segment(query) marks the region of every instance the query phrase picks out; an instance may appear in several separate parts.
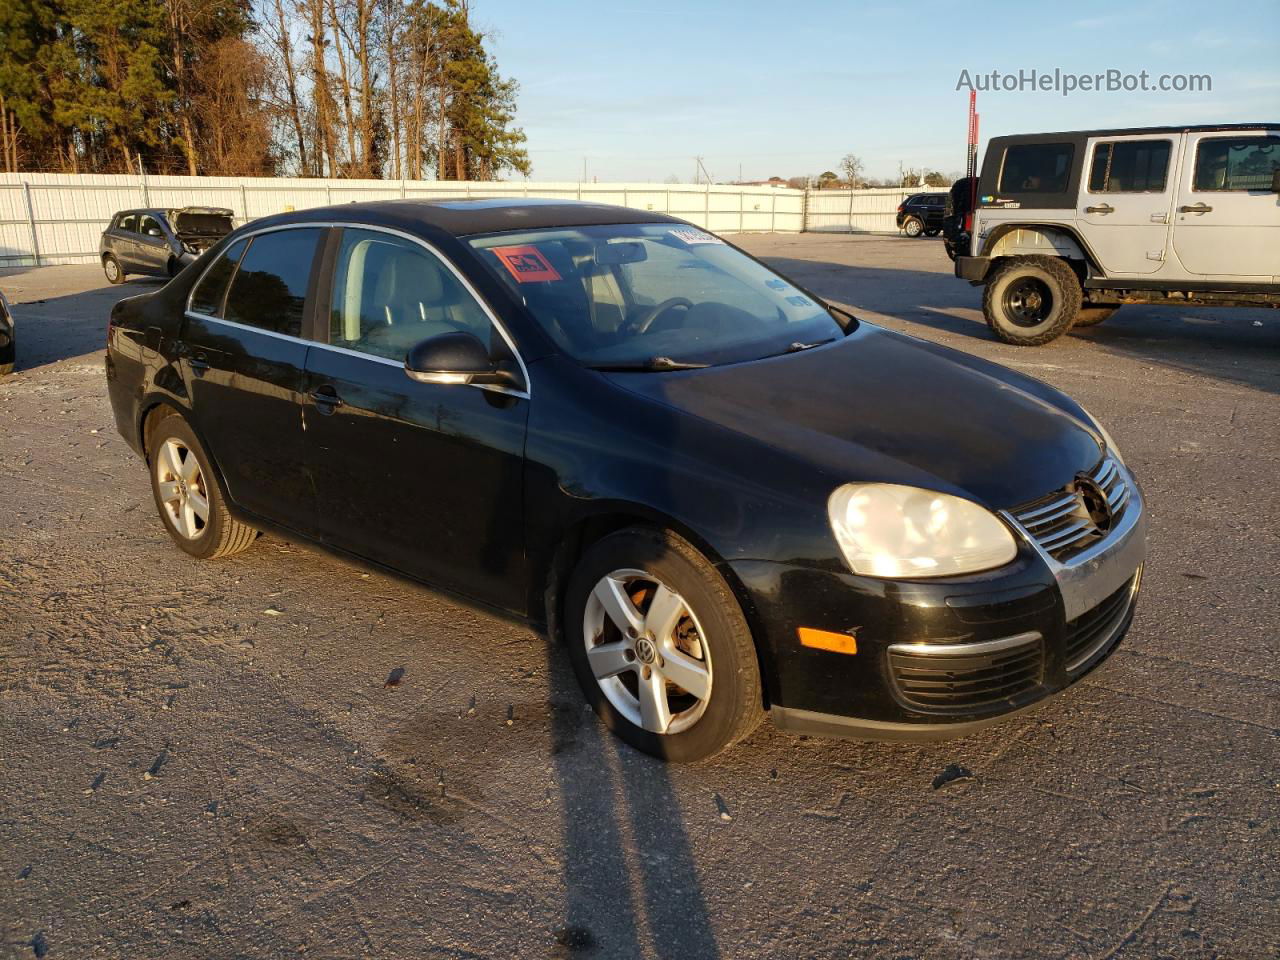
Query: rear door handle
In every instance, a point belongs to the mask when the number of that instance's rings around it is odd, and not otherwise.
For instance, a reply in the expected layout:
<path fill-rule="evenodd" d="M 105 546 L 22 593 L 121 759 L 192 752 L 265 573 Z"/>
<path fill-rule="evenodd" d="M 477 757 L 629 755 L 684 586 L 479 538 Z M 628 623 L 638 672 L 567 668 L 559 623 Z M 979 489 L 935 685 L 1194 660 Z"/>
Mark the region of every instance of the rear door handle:
<path fill-rule="evenodd" d="M 1200 202 L 1194 205 L 1184 205 L 1179 207 L 1178 210 L 1181 213 L 1192 213 L 1201 214 L 1213 211 L 1213 207 L 1208 205 L 1203 202 Z"/>
<path fill-rule="evenodd" d="M 323 385 L 312 392 L 310 396 L 318 411 L 322 414 L 328 415 L 334 413 L 338 407 L 343 406 L 343 401 L 331 385 Z"/>
<path fill-rule="evenodd" d="M 1085 209 L 1085 213 L 1106 215 L 1114 212 L 1115 208 L 1108 204 L 1104 203 L 1100 205 L 1087 207 Z"/>

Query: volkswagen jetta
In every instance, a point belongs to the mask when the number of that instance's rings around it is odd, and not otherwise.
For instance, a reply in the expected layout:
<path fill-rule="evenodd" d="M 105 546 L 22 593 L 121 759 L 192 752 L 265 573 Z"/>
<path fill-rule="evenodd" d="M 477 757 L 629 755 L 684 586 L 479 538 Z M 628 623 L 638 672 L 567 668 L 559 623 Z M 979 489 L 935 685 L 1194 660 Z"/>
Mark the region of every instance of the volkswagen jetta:
<path fill-rule="evenodd" d="M 263 529 L 315 542 L 525 619 L 563 638 L 587 699 L 608 726 L 636 747 L 676 761 L 709 757 L 747 736 L 767 711 L 782 730 L 885 739 L 962 735 L 1067 687 L 1107 656 L 1130 624 L 1145 552 L 1144 499 L 1106 431 L 1079 404 L 1036 380 L 969 356 L 885 330 L 832 307 L 718 237 L 669 216 L 591 204 L 523 199 L 355 204 L 268 217 L 233 232 L 161 290 L 120 302 L 110 317 L 107 379 L 119 430 L 147 463 L 159 517 L 178 547 L 198 558 L 224 557 L 248 547 Z"/>

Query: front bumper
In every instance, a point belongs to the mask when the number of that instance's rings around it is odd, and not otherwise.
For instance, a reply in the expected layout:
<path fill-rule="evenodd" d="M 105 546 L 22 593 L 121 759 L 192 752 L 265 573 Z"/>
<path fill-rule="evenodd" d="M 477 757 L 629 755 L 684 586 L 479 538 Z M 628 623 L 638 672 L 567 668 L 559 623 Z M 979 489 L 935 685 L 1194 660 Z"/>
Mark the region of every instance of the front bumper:
<path fill-rule="evenodd" d="M 790 732 L 869 739 L 926 740 L 962 736 L 1029 708 L 1071 685 L 1107 658 L 1128 629 L 1136 603 L 1145 553 L 1145 506 L 1139 501 L 1128 523 L 1069 565 L 1048 562 L 1028 537 L 1013 564 L 989 574 L 915 582 L 875 580 L 838 569 L 758 561 L 737 561 L 727 564 L 748 598 L 748 615 L 759 644 L 773 721 L 778 728 Z M 798 641 L 801 626 L 854 636 L 857 647 L 853 655 L 806 647 Z"/>

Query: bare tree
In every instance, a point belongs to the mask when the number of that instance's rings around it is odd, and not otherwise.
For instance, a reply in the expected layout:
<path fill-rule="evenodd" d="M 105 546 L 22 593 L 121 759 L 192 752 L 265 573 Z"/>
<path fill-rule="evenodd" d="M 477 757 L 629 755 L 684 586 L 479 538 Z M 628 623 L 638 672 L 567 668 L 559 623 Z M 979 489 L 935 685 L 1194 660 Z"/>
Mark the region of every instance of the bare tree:
<path fill-rule="evenodd" d="M 856 155 L 849 153 L 842 158 L 839 165 L 845 176 L 845 180 L 851 188 L 856 189 L 861 185 L 861 176 L 864 168 L 863 161 Z"/>

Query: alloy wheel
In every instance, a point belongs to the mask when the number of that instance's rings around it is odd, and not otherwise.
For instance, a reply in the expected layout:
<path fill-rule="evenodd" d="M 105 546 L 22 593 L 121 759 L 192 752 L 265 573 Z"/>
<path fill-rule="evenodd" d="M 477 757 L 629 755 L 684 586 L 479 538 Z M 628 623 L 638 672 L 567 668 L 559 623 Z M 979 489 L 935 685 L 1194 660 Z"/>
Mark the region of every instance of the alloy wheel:
<path fill-rule="evenodd" d="M 104 267 L 107 278 L 111 282 L 115 282 L 119 275 L 119 267 L 117 262 L 112 258 L 107 258 L 104 263 Z"/>
<path fill-rule="evenodd" d="M 619 569 L 601 578 L 592 590 L 583 615 L 583 635 L 589 666 L 602 692 L 617 711 L 635 725 L 653 733 L 670 735 L 689 729 L 701 718 L 710 700 L 712 685 L 710 650 L 696 616 L 682 596 L 650 574 L 636 569 Z"/>
<path fill-rule="evenodd" d="M 186 539 L 193 540 L 203 535 L 208 528 L 210 515 L 209 495 L 204 475 L 194 452 L 178 439 L 170 438 L 165 441 L 158 452 L 155 469 L 160 501 L 167 516 L 175 530 Z"/>

